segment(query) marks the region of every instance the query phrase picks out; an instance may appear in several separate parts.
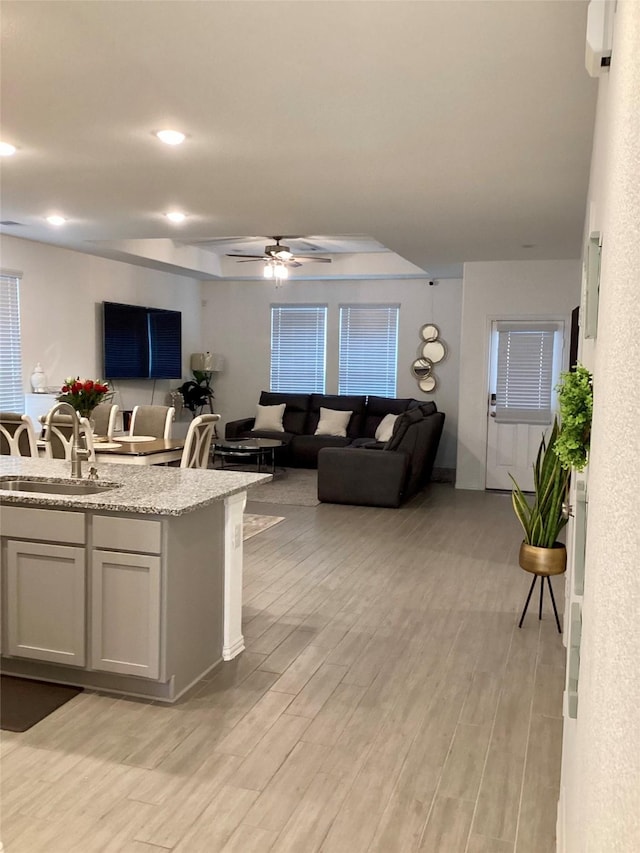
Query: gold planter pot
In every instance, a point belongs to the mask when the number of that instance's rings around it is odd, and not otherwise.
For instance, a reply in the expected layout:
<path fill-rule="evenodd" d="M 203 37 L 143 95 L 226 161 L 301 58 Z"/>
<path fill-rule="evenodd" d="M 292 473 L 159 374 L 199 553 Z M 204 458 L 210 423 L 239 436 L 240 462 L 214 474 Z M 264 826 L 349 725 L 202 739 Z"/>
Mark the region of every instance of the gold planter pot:
<path fill-rule="evenodd" d="M 522 541 L 520 548 L 519 557 L 519 565 L 525 571 L 542 576 L 550 576 L 564 573 L 566 569 L 566 549 L 564 544 L 556 541 L 551 548 L 528 545 Z"/>

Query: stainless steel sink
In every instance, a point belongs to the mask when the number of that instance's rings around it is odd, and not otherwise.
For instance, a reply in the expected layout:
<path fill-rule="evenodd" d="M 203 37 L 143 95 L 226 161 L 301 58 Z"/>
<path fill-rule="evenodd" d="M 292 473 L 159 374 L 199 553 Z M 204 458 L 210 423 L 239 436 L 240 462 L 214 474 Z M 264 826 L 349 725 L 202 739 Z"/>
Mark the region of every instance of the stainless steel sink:
<path fill-rule="evenodd" d="M 90 495 L 104 492 L 119 487 L 119 484 L 103 484 L 85 480 L 42 480 L 37 478 L 13 476 L 2 476 L 0 480 L 0 490 L 16 491 L 42 494 L 65 495 Z"/>

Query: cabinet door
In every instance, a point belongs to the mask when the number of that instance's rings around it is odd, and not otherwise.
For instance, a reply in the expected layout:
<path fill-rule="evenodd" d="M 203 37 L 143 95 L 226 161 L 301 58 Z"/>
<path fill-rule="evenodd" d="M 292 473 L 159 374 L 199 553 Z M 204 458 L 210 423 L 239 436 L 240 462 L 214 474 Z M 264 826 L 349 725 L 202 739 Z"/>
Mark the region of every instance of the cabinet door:
<path fill-rule="evenodd" d="M 158 679 L 160 667 L 160 558 L 156 556 L 129 553 L 94 550 L 92 560 L 92 589 L 91 668 L 106 671 Z"/>
<path fill-rule="evenodd" d="M 10 655 L 77 666 L 85 666 L 85 552 L 83 548 L 35 542 L 9 540 L 7 544 L 7 605 L 8 651 Z"/>

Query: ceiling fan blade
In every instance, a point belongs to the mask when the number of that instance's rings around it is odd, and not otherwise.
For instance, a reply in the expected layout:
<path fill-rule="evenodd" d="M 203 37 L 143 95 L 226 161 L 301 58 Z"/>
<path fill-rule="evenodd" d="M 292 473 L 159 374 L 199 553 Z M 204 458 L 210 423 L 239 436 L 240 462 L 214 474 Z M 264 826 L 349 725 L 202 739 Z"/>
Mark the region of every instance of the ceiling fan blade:
<path fill-rule="evenodd" d="M 268 260 L 262 255 L 258 256 L 258 255 L 234 254 L 226 254 L 227 257 L 237 258 L 241 258 L 247 260 Z"/>
<path fill-rule="evenodd" d="M 331 263 L 332 259 L 328 258 L 309 256 L 305 256 L 295 255 L 295 258 L 297 261 L 304 262 Z"/>
<path fill-rule="evenodd" d="M 284 262 L 286 267 L 299 267 L 303 265 L 295 259 L 293 259 L 288 261 Z"/>

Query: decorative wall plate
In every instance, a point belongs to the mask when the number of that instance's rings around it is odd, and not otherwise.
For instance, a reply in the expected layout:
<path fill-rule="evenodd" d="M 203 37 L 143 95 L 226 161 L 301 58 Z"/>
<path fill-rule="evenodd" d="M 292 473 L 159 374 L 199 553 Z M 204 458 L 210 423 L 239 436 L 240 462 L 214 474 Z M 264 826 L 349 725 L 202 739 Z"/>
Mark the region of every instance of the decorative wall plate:
<path fill-rule="evenodd" d="M 426 359 L 428 359 L 435 364 L 443 360 L 446 354 L 446 350 L 444 344 L 438 340 L 431 340 L 424 343 L 422 347 L 422 356 Z"/>
<path fill-rule="evenodd" d="M 423 340 L 428 341 L 436 340 L 439 335 L 439 331 L 438 327 L 432 324 L 426 324 L 421 327 L 420 334 Z"/>
<path fill-rule="evenodd" d="M 437 382 L 435 376 L 428 376 L 418 381 L 419 388 L 424 392 L 429 392 L 433 391 L 436 387 Z"/>
<path fill-rule="evenodd" d="M 412 372 L 419 383 L 424 379 L 430 377 L 433 367 L 433 365 L 430 359 L 426 358 L 417 358 L 412 365 Z"/>

